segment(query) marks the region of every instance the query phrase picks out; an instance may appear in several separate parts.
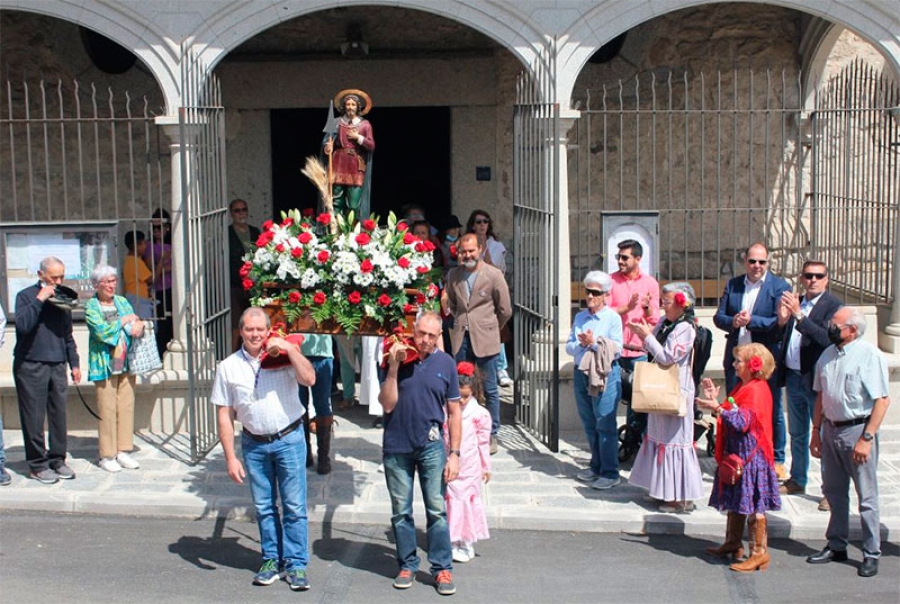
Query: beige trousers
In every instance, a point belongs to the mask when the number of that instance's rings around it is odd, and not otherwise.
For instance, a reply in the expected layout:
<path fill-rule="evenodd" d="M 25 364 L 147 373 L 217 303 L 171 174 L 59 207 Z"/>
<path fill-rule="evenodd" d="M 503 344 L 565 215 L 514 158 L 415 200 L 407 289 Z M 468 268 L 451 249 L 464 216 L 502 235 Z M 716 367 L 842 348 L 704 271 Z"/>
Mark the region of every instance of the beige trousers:
<path fill-rule="evenodd" d="M 95 382 L 98 413 L 100 417 L 98 429 L 99 437 L 99 454 L 101 459 L 116 457 L 119 451 L 130 452 L 133 448 L 134 416 L 134 395 L 135 375 L 121 374 L 112 376 L 105 380 Z"/>

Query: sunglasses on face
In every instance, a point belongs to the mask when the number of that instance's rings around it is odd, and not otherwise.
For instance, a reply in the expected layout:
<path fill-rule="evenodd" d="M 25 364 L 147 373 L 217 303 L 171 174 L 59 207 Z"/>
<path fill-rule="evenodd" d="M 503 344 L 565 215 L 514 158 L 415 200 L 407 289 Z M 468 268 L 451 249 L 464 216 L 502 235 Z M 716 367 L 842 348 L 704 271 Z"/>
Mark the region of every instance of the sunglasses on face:
<path fill-rule="evenodd" d="M 814 280 L 812 279 L 821 280 L 826 279 L 827 275 L 823 273 L 815 273 L 807 272 L 803 273 L 803 277 L 808 280 Z"/>
<path fill-rule="evenodd" d="M 766 265 L 768 261 L 764 259 L 747 259 L 747 262 L 752 265 L 754 265 L 758 264 L 762 266 Z"/>
<path fill-rule="evenodd" d="M 617 254 L 615 257 L 616 260 L 621 260 L 626 261 L 632 258 L 634 256 L 630 256 L 625 254 Z"/>
<path fill-rule="evenodd" d="M 474 222 L 474 224 L 490 224 L 490 220 L 488 219 L 476 219 Z"/>
<path fill-rule="evenodd" d="M 233 208 L 232 211 L 234 213 L 246 213 L 248 212 L 248 208 L 244 207 L 245 208 Z"/>
<path fill-rule="evenodd" d="M 605 292 L 600 290 L 588 288 L 585 289 L 586 296 L 597 297 L 601 296 L 605 294 Z"/>

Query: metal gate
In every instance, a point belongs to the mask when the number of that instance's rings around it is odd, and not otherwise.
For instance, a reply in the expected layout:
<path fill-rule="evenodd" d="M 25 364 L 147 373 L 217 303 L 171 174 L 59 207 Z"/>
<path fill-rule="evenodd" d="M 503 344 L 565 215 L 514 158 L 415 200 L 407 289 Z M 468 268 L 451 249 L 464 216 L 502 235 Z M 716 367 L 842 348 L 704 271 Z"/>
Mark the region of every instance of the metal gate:
<path fill-rule="evenodd" d="M 200 461 L 218 442 L 217 417 L 216 408 L 209 401 L 217 364 L 231 352 L 230 299 L 228 264 L 227 207 L 225 173 L 224 110 L 219 82 L 199 60 L 184 52 L 182 75 L 183 107 L 179 108 L 182 206 L 184 210 L 183 238 L 185 255 L 186 314 L 189 386 L 189 414 L 192 462 Z"/>
<path fill-rule="evenodd" d="M 810 237 L 815 256 L 828 263 L 832 284 L 847 303 L 888 304 L 897 294 L 893 263 L 896 253 L 900 204 L 900 87 L 863 62 L 857 61 L 847 67 L 816 94 L 811 130 L 812 160 Z"/>
<path fill-rule="evenodd" d="M 518 82 L 516 103 L 514 107 L 514 277 L 513 282 L 515 385 L 516 421 L 533 434 L 552 451 L 559 451 L 559 352 L 558 269 L 560 261 L 558 250 L 559 180 L 559 105 L 553 102 L 556 66 L 555 42 L 551 42 L 530 74 L 522 74 Z"/>

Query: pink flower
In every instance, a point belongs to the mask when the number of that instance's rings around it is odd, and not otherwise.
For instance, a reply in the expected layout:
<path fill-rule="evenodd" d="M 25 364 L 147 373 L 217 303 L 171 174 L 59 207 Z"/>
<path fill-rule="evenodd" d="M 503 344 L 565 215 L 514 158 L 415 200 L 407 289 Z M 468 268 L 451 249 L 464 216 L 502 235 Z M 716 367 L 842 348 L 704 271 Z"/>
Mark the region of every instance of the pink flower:
<path fill-rule="evenodd" d="M 312 235 L 308 232 L 303 232 L 298 235 L 298 241 L 302 244 L 307 244 L 311 241 L 312 237 Z"/>
<path fill-rule="evenodd" d="M 365 219 L 367 220 L 362 221 L 362 228 L 370 232 L 375 230 L 377 226 L 374 220 L 370 219 Z"/>
<path fill-rule="evenodd" d="M 330 252 L 327 250 L 322 250 L 317 254 L 317 258 L 320 263 L 326 263 L 328 260 L 330 256 Z"/>
<path fill-rule="evenodd" d="M 362 246 L 370 243 L 371 239 L 370 235 L 367 233 L 360 233 L 356 236 L 355 240 L 357 244 Z"/>
<path fill-rule="evenodd" d="M 386 294 L 381 294 L 377 300 L 377 303 L 381 306 L 385 306 L 385 307 L 391 304 L 391 297 Z"/>
<path fill-rule="evenodd" d="M 313 302 L 317 305 L 321 305 L 325 303 L 327 298 L 325 294 L 321 291 L 317 291 L 313 298 Z"/>
<path fill-rule="evenodd" d="M 352 304 L 356 305 L 360 303 L 361 299 L 361 294 L 357 291 L 352 291 L 348 296 L 348 301 Z"/>
<path fill-rule="evenodd" d="M 370 259 L 366 258 L 361 262 L 360 267 L 361 272 L 366 273 L 371 273 L 374 267 Z"/>
<path fill-rule="evenodd" d="M 289 302 L 295 304 L 301 301 L 301 295 L 299 292 L 295 291 L 290 291 L 289 294 L 288 299 L 289 297 Z"/>

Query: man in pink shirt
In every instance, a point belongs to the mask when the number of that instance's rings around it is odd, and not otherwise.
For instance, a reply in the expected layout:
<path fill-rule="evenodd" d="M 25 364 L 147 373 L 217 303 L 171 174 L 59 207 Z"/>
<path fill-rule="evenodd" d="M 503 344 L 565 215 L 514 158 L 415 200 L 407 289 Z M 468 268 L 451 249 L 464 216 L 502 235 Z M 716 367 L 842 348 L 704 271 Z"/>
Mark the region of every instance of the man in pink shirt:
<path fill-rule="evenodd" d="M 626 380 L 626 374 L 632 374 L 635 362 L 648 360 L 640 339 L 631 329 L 624 329 L 627 322 L 637 322 L 644 318 L 650 325 L 656 325 L 660 319 L 659 304 L 659 283 L 651 276 L 640 271 L 640 262 L 643 252 L 642 245 L 637 241 L 629 239 L 618 243 L 618 253 L 616 257 L 619 270 L 611 275 L 613 284 L 610 291 L 609 306 L 620 315 L 623 325 L 624 346 L 618 361 L 623 373 L 623 387 Z M 633 425 L 636 419 L 629 405 L 627 413 L 627 425 Z M 627 389 L 623 388 L 623 397 L 630 400 L 630 385 Z M 645 414 L 639 414 L 640 425 L 645 425 L 646 419 Z"/>

